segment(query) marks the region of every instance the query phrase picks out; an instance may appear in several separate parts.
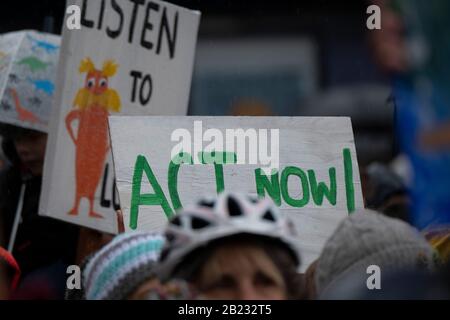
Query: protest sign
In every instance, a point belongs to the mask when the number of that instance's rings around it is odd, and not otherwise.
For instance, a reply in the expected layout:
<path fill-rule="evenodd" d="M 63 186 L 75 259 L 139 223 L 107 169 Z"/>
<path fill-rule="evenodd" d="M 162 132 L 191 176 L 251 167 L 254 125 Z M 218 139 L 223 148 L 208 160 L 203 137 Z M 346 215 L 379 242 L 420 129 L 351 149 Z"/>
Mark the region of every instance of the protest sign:
<path fill-rule="evenodd" d="M 90 1 L 72 1 L 70 5 L 81 6 L 81 30 L 70 30 L 64 26 L 54 117 L 50 134 L 44 172 L 43 189 L 40 206 L 40 214 L 111 233 L 117 232 L 116 210 L 120 207 L 116 191 L 109 142 L 107 118 L 108 114 L 140 115 L 145 114 L 186 115 L 200 13 L 192 11 L 160 1 Z"/>
<path fill-rule="evenodd" d="M 350 118 L 340 117 L 135 117 L 120 117 L 110 116 L 109 122 L 116 177 L 126 230 L 162 231 L 168 219 L 179 209 L 193 204 L 201 197 L 212 195 L 224 190 L 271 197 L 283 213 L 291 216 L 297 227 L 305 267 L 317 257 L 326 240 L 344 217 L 363 207 L 363 202 L 357 161 Z"/>
<path fill-rule="evenodd" d="M 0 35 L 0 122 L 24 128 L 47 132 L 53 99 L 55 84 L 56 70 L 58 66 L 60 40 L 59 36 L 33 31 L 21 31 Z"/>

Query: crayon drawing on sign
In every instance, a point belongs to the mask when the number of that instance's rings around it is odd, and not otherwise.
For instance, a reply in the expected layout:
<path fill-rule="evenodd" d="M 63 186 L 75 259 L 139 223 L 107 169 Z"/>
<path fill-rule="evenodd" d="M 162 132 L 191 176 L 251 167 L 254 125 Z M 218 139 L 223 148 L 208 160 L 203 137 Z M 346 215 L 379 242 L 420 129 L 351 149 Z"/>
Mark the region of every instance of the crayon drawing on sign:
<path fill-rule="evenodd" d="M 11 93 L 19 120 L 25 122 L 35 123 L 39 123 L 42 122 L 34 113 L 28 110 L 23 107 L 20 101 L 19 95 L 15 89 L 10 89 L 10 93 Z"/>
<path fill-rule="evenodd" d="M 121 106 L 120 97 L 117 91 L 108 87 L 108 79 L 115 75 L 119 66 L 112 60 L 105 61 L 101 70 L 97 69 L 89 57 L 81 61 L 79 68 L 79 73 L 86 73 L 85 83 L 84 87 L 77 92 L 73 105 L 76 109 L 70 111 L 66 117 L 66 127 L 69 134 L 76 147 L 75 164 L 76 188 L 73 208 L 69 211 L 68 215 L 78 215 L 79 211 L 79 205 L 82 198 L 87 198 L 89 201 L 89 216 L 95 218 L 102 218 L 104 217 L 94 211 L 94 199 L 96 190 L 101 178 L 105 161 L 109 150 L 108 123 L 107 119 L 110 112 L 120 112 Z M 72 123 L 78 119 L 78 131 L 76 136 L 72 128 Z"/>
<path fill-rule="evenodd" d="M 61 41 L 60 36 L 29 30 L 0 34 L 0 122 L 15 126 L 47 133 L 49 129 L 49 121 L 52 114 L 54 95 L 56 91 L 55 82 L 59 60 L 59 49 Z M 81 60 L 81 56 L 77 61 Z"/>
<path fill-rule="evenodd" d="M 33 73 L 41 70 L 45 70 L 49 65 L 51 63 L 45 62 L 43 61 L 38 58 L 33 56 L 29 56 L 22 59 L 18 62 L 18 65 L 24 65 L 28 66 Z"/>
<path fill-rule="evenodd" d="M 9 77 L 9 81 L 12 83 L 16 84 L 20 83 L 20 81 L 19 77 L 15 74 L 10 74 Z"/>
<path fill-rule="evenodd" d="M 54 91 L 54 83 L 48 80 L 34 80 L 30 78 L 28 78 L 28 80 L 34 87 L 36 91 L 40 91 L 39 90 L 45 93 L 50 96 L 52 96 Z"/>
<path fill-rule="evenodd" d="M 0 108 L 5 111 L 8 111 L 12 109 L 10 104 L 5 101 L 1 101 L 0 104 Z"/>
<path fill-rule="evenodd" d="M 27 35 L 28 38 L 32 44 L 32 51 L 34 52 L 39 48 L 45 51 L 46 51 L 47 54 L 56 53 L 59 48 L 59 45 L 55 45 L 46 41 L 39 40 L 34 38 L 29 35 Z"/>
<path fill-rule="evenodd" d="M 38 107 L 40 107 L 42 103 L 42 100 L 35 96 L 33 97 L 28 98 L 28 102 L 32 105 Z"/>

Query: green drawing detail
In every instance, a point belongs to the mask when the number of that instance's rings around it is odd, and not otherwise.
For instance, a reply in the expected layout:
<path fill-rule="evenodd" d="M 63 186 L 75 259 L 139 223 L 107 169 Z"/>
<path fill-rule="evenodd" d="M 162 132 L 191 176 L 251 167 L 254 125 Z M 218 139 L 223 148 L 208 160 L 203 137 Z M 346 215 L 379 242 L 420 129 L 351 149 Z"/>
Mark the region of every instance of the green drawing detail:
<path fill-rule="evenodd" d="M 21 65 L 25 65 L 29 67 L 33 73 L 40 70 L 45 70 L 50 64 L 51 63 L 47 63 L 33 56 L 29 56 L 22 59 L 16 64 Z"/>

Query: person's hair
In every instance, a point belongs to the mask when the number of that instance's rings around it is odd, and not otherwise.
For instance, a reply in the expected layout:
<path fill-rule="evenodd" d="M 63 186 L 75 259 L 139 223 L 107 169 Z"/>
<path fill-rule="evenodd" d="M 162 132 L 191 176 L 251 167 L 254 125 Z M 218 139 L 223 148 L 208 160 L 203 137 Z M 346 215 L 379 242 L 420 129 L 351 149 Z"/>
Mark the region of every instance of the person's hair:
<path fill-rule="evenodd" d="M 286 295 L 288 299 L 299 299 L 301 295 L 301 276 L 297 271 L 295 260 L 287 249 L 279 242 L 268 238 L 249 235 L 242 235 L 223 238 L 210 243 L 206 246 L 196 250 L 184 258 L 175 270 L 172 278 L 177 279 L 182 279 L 195 284 L 199 283 L 204 269 L 208 268 L 211 272 L 220 271 L 221 263 L 211 263 L 210 260 L 218 248 L 229 245 L 233 245 L 247 249 L 251 247 L 260 249 L 251 251 L 246 249 L 244 254 L 240 254 L 236 251 L 232 260 L 227 261 L 228 265 L 232 264 L 237 265 L 242 268 L 246 268 L 250 265 L 258 264 L 266 270 L 267 262 L 270 261 L 277 268 L 281 275 L 286 289 Z M 264 262 L 264 253 L 269 260 Z"/>
<path fill-rule="evenodd" d="M 7 139 L 15 139 L 26 136 L 32 134 L 38 133 L 40 132 L 32 129 L 23 128 L 18 126 L 17 126 L 5 123 L 0 123 L 0 135 Z"/>
<path fill-rule="evenodd" d="M 304 300 L 315 300 L 316 298 L 315 276 L 315 272 L 317 267 L 318 262 L 317 258 L 313 263 L 312 262 L 306 271 L 303 275 L 302 282 L 303 280 L 301 299 Z"/>
<path fill-rule="evenodd" d="M 13 140 L 9 138 L 4 138 L 1 143 L 1 146 L 3 154 L 6 160 L 12 165 L 17 165 L 21 162 L 15 146 Z"/>

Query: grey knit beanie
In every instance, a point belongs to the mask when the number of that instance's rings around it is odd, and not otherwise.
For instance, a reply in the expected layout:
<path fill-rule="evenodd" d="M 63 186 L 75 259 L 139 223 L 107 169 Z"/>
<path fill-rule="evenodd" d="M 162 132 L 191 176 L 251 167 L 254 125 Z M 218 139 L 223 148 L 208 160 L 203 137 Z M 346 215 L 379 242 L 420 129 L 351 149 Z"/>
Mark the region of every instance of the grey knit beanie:
<path fill-rule="evenodd" d="M 379 266 L 382 271 L 389 270 L 398 270 L 419 268 L 434 269 L 436 261 L 436 256 L 432 248 L 418 231 L 403 221 L 385 216 L 374 211 L 364 209 L 349 216 L 340 224 L 334 233 L 327 241 L 319 258 L 315 275 L 316 292 L 320 295 L 326 288 L 353 273 L 361 272 L 365 273 L 368 266 L 373 265 Z"/>
<path fill-rule="evenodd" d="M 125 299 L 147 280 L 154 276 L 154 268 L 159 258 L 160 252 L 164 242 L 164 237 L 160 235 L 141 232 L 133 232 L 116 236 L 113 240 L 94 255 L 87 265 L 83 273 L 83 284 L 87 300 L 121 300 Z"/>

